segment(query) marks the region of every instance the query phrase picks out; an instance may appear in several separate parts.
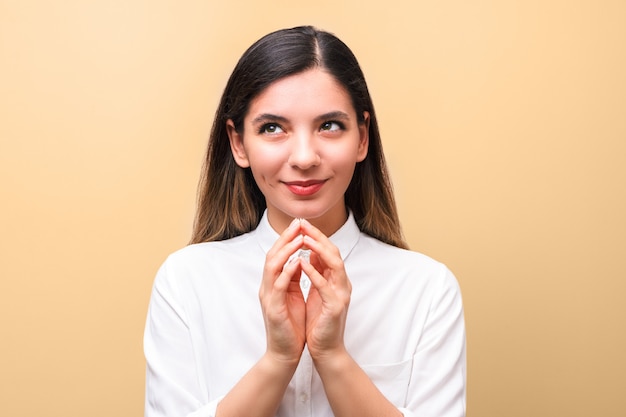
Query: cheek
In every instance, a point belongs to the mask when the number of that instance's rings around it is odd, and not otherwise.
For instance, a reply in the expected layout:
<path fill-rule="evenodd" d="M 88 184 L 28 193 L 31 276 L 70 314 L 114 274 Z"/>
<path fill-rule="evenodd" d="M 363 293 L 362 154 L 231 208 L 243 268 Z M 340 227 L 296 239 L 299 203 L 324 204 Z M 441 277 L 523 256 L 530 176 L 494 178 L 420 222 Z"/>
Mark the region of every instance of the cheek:
<path fill-rule="evenodd" d="M 353 158 L 343 158 L 335 156 L 332 160 L 326 159 L 326 169 L 332 173 L 334 178 L 334 182 L 341 187 L 347 187 L 351 181 L 355 170 L 356 163 Z"/>
<path fill-rule="evenodd" d="M 339 147 L 336 147 L 333 151 L 326 154 L 327 160 L 331 162 L 335 169 L 339 171 L 352 172 L 355 166 L 359 159 L 359 155 L 358 148 L 351 143 L 349 144 L 345 144 Z"/>
<path fill-rule="evenodd" d="M 284 161 L 283 151 L 278 147 L 269 146 L 265 147 L 259 146 L 248 150 L 248 157 L 251 169 L 254 174 L 267 175 L 279 169 L 283 165 Z"/>

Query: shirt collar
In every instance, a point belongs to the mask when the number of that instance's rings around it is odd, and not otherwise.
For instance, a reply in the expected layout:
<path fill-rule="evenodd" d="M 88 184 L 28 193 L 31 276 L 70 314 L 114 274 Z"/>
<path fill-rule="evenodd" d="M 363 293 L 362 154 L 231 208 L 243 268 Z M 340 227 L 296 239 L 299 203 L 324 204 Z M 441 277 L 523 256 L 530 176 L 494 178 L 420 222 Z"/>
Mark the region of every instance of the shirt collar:
<path fill-rule="evenodd" d="M 344 261 L 358 241 L 360 235 L 360 231 L 351 211 L 349 211 L 349 217 L 342 227 L 330 236 L 330 240 L 339 250 Z M 258 241 L 264 252 L 267 253 L 280 235 L 273 229 L 269 222 L 266 209 L 256 229 L 253 233 L 255 233 Z"/>

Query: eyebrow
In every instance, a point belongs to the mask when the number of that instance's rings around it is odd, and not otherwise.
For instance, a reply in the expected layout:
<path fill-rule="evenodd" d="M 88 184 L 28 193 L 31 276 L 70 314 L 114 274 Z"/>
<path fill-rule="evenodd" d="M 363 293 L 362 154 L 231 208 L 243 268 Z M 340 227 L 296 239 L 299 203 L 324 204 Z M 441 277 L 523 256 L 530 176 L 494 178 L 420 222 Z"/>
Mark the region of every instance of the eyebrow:
<path fill-rule="evenodd" d="M 285 122 L 287 122 L 288 119 L 282 116 L 272 114 L 268 113 L 263 113 L 254 118 L 251 122 L 254 125 L 259 124 L 270 121 Z"/>
<path fill-rule="evenodd" d="M 326 113 L 321 115 L 316 118 L 317 121 L 320 121 L 332 119 L 349 120 L 350 116 L 346 113 L 342 111 L 331 111 L 333 112 Z"/>
<path fill-rule="evenodd" d="M 255 125 L 267 122 L 276 122 L 285 123 L 289 121 L 286 117 L 269 113 L 263 113 L 254 118 L 251 122 L 254 126 Z M 318 116 L 315 119 L 316 122 L 333 119 L 345 120 L 349 120 L 350 116 L 346 113 L 342 111 L 332 111 Z"/>

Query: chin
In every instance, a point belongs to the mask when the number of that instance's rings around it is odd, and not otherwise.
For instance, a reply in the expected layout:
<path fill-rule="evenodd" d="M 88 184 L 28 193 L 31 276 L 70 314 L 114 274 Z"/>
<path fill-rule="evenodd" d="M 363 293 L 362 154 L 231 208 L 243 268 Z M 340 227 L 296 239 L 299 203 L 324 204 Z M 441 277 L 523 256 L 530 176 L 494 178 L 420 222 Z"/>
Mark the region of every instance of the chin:
<path fill-rule="evenodd" d="M 309 220 L 317 219 L 322 217 L 330 210 L 327 208 L 305 207 L 299 207 L 293 208 L 284 212 L 289 216 L 295 218 L 301 218 Z"/>
<path fill-rule="evenodd" d="M 290 210 L 290 214 L 292 217 L 303 218 L 309 220 L 320 220 L 326 217 L 332 218 L 347 215 L 347 207 L 343 207 L 343 211 L 335 205 L 330 205 L 312 204 L 305 204 L 301 207 L 297 206 Z"/>

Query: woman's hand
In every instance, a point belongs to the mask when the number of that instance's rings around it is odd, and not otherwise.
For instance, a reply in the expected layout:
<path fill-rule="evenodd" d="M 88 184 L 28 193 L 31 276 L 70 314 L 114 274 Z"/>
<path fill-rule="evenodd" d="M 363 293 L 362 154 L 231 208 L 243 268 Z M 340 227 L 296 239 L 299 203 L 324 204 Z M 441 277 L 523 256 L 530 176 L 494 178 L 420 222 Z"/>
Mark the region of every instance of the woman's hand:
<path fill-rule="evenodd" d="M 310 263 L 300 262 L 302 269 L 310 279 L 312 284 L 306 304 L 306 340 L 309 351 L 314 361 L 322 360 L 336 354 L 345 354 L 345 348 L 343 338 L 352 287 L 345 271 L 344 264 L 338 249 L 325 235 L 306 220 L 301 220 L 301 232 L 304 236 L 304 246 L 311 250 Z"/>
<path fill-rule="evenodd" d="M 310 279 L 312 284 L 306 304 L 306 340 L 311 357 L 319 374 L 333 412 L 334 416 L 402 416 L 401 412 L 387 400 L 347 351 L 344 344 L 344 332 L 352 287 L 345 271 L 344 264 L 338 249 L 323 233 L 303 219 L 300 228 L 304 236 L 303 245 L 311 250 L 310 263 L 299 261 L 302 269 Z"/>
<path fill-rule="evenodd" d="M 290 256 L 304 245 L 300 229 L 300 221 L 296 218 L 282 234 L 267 253 L 259 296 L 263 312 L 266 330 L 267 346 L 267 354 L 273 359 L 285 364 L 296 366 L 300 359 L 306 339 L 305 332 L 306 309 L 304 299 L 300 287 L 301 266 L 298 259 L 287 263 Z"/>

